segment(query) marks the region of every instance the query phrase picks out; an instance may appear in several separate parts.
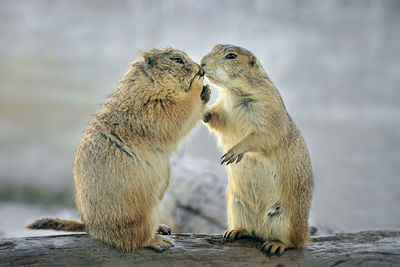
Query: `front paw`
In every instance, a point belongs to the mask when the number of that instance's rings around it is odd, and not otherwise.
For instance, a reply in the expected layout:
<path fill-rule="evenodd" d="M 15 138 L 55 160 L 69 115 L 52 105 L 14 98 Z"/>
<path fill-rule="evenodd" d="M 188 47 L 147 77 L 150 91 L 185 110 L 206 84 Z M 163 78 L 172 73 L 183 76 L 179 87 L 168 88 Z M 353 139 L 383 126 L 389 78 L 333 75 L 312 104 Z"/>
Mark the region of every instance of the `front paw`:
<path fill-rule="evenodd" d="M 238 151 L 233 147 L 226 153 L 221 157 L 222 160 L 221 165 L 225 163 L 228 165 L 236 161 L 236 164 L 241 161 L 245 153 L 246 152 L 240 152 Z"/>
<path fill-rule="evenodd" d="M 210 112 L 208 110 L 205 114 L 204 112 L 203 118 L 202 118 L 205 123 L 209 122 L 212 116 Z"/>
<path fill-rule="evenodd" d="M 204 85 L 200 95 L 201 99 L 204 104 L 208 103 L 208 102 L 210 99 L 211 89 L 210 91 L 209 85 Z"/>
<path fill-rule="evenodd" d="M 171 228 L 168 226 L 164 224 L 160 224 L 157 232 L 158 234 L 167 235 L 171 235 Z"/>

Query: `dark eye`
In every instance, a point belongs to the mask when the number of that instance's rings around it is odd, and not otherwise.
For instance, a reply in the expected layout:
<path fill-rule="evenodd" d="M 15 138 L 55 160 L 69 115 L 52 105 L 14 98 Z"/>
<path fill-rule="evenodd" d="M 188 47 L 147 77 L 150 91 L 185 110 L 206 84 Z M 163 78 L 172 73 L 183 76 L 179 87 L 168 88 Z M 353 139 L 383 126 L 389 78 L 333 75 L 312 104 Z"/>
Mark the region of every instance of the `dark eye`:
<path fill-rule="evenodd" d="M 237 55 L 233 53 L 230 53 L 226 55 L 225 58 L 226 59 L 234 59 L 238 56 Z"/>
<path fill-rule="evenodd" d="M 180 64 L 184 64 L 184 60 L 183 62 L 182 58 L 178 57 L 173 57 L 170 59 Z"/>

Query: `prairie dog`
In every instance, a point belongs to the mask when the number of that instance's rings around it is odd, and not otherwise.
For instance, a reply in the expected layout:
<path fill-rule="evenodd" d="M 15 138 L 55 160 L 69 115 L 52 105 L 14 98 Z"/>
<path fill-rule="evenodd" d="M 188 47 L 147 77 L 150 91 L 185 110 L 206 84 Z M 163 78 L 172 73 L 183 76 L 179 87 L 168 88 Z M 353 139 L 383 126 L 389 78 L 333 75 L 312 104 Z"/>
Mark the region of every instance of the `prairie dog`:
<path fill-rule="evenodd" d="M 92 237 L 128 252 L 140 247 L 149 247 L 161 252 L 171 246 L 170 240 L 156 234 L 156 230 L 167 235 L 171 231 L 166 225 L 159 225 L 158 206 L 169 184 L 170 166 L 169 157 L 172 152 L 176 151 L 179 143 L 202 117 L 209 99 L 210 90 L 207 86 L 203 86 L 204 72 L 188 55 L 178 49 L 166 48 L 144 51 L 138 60 L 130 64 L 131 68 L 120 81 L 120 85 L 112 94 L 108 102 L 103 105 L 103 109 L 94 118 L 87 129 L 77 151 L 73 168 L 77 206 L 82 222 L 52 218 L 39 219 L 26 227 L 30 229 L 50 229 L 64 231 L 85 231 Z"/>
<path fill-rule="evenodd" d="M 309 240 L 308 218 L 313 188 L 313 176 L 309 154 L 301 134 L 287 112 L 278 91 L 255 56 L 246 49 L 231 45 L 217 45 L 201 59 L 201 64 L 209 81 L 220 88 L 219 96 L 206 114 L 203 119 L 207 126 L 217 137 L 220 146 L 226 151 L 222 163 L 226 163 L 228 174 L 227 201 L 228 229 L 224 234 L 225 241 L 233 241 L 246 235 L 263 239 L 262 251 L 271 255 L 277 253 L 282 254 L 286 248 L 300 248 L 305 246 Z"/>

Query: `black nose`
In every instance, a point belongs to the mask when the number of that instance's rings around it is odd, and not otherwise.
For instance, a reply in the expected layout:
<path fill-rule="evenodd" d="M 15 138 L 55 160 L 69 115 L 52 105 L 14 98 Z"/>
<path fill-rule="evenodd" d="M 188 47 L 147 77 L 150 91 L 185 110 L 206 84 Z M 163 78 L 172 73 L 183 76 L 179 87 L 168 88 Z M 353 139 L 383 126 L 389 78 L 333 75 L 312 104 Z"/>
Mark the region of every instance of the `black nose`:
<path fill-rule="evenodd" d="M 201 67 L 203 68 L 207 65 L 205 63 L 201 63 Z"/>
<path fill-rule="evenodd" d="M 205 73 L 203 69 L 201 67 L 198 73 L 199 76 L 204 76 Z"/>

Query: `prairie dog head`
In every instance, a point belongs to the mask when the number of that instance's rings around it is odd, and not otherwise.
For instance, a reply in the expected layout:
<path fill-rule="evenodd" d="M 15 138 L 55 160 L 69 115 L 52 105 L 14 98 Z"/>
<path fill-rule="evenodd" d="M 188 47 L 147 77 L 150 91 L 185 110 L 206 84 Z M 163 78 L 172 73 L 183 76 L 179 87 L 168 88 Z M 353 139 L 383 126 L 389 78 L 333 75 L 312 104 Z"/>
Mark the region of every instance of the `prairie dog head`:
<path fill-rule="evenodd" d="M 184 52 L 180 50 L 168 47 L 169 48 L 153 49 L 147 50 L 142 52 L 138 60 L 130 64 L 131 68 L 123 77 L 119 82 L 126 88 L 131 88 L 138 97 L 147 98 L 161 98 L 178 97 L 188 91 L 194 78 L 204 76 L 204 72 L 200 66 L 196 63 Z"/>
<path fill-rule="evenodd" d="M 262 67 L 256 57 L 249 51 L 240 47 L 232 45 L 224 45 L 220 44 L 213 47 L 213 49 L 201 59 L 201 65 L 206 74 L 207 79 L 214 84 L 221 87 L 228 88 L 242 87 L 248 85 L 250 81 L 266 75 Z"/>
<path fill-rule="evenodd" d="M 180 50 L 171 48 L 165 48 L 161 49 L 153 49 L 142 52 L 140 57 L 142 70 L 151 82 L 162 88 L 167 88 L 171 90 L 185 92 L 189 90 L 191 83 L 196 75 L 203 76 L 204 72 L 200 66 L 196 63 L 184 52 Z"/>
<path fill-rule="evenodd" d="M 152 101 L 167 100 L 171 100 L 184 97 L 196 87 L 199 91 L 199 101 L 201 100 L 200 93 L 203 87 L 204 72 L 202 68 L 190 58 L 187 54 L 180 50 L 168 47 L 169 48 L 153 49 L 143 51 L 138 59 L 129 65 L 132 66 L 120 81 L 120 85 L 112 94 L 108 105 L 116 105 L 125 110 L 140 109 L 148 110 L 147 106 Z"/>

